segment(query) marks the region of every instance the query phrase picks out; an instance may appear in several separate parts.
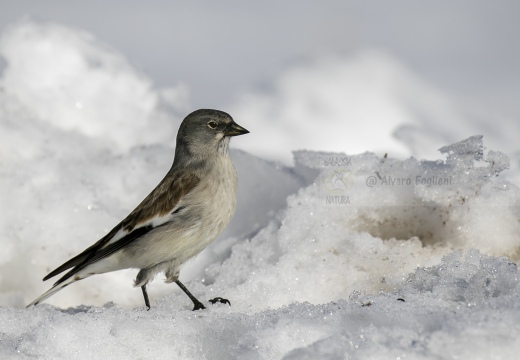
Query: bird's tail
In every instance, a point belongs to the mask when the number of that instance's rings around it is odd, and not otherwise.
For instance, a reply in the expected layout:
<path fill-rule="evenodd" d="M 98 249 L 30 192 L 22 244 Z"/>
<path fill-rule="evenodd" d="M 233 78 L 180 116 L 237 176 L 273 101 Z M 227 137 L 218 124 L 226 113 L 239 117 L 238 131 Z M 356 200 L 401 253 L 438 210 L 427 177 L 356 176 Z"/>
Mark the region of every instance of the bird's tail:
<path fill-rule="evenodd" d="M 27 305 L 27 308 L 38 304 L 53 295 L 69 285 L 88 276 L 85 276 L 80 278 L 76 277 L 72 277 L 63 282 L 55 285 L 32 302 L 31 303 Z"/>

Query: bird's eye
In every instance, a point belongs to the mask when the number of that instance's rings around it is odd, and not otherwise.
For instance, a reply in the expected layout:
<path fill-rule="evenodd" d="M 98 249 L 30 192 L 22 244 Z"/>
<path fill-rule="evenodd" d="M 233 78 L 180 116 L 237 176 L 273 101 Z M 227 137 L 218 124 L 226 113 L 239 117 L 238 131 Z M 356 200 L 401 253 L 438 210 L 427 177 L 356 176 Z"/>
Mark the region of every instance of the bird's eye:
<path fill-rule="evenodd" d="M 214 129 L 218 126 L 217 122 L 213 121 L 209 121 L 208 124 L 207 124 L 209 128 Z"/>

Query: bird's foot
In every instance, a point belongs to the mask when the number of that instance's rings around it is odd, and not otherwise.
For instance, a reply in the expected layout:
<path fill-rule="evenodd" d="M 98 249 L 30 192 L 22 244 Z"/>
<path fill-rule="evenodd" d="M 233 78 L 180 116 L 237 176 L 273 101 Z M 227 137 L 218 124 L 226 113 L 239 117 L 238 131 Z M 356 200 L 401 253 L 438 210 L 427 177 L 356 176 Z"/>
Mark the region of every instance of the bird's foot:
<path fill-rule="evenodd" d="M 204 305 L 201 302 L 197 301 L 195 302 L 194 300 L 194 306 L 193 311 L 199 310 L 206 309 Z"/>
<path fill-rule="evenodd" d="M 227 299 L 221 297 L 217 297 L 213 299 L 210 299 L 209 302 L 213 304 L 214 304 L 218 302 L 225 304 L 229 304 L 227 305 L 231 306 L 230 301 Z"/>

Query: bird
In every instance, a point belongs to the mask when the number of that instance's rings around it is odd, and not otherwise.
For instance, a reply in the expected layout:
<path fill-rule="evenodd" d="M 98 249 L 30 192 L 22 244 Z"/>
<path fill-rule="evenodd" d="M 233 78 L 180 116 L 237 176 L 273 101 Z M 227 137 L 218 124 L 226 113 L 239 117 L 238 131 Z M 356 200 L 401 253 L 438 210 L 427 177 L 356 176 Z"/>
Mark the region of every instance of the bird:
<path fill-rule="evenodd" d="M 173 164 L 163 179 L 133 211 L 101 239 L 45 276 L 43 282 L 68 270 L 51 288 L 32 302 L 27 307 L 36 305 L 73 283 L 94 275 L 130 268 L 140 269 L 133 284 L 141 288 L 146 307 L 151 308 L 146 286 L 159 273 L 164 273 L 166 283 L 176 283 L 191 300 L 194 305 L 193 311 L 206 308 L 178 279 L 181 265 L 200 252 L 220 235 L 230 222 L 236 208 L 237 178 L 236 171 L 230 156 L 229 145 L 231 137 L 246 134 L 250 132 L 236 123 L 230 115 L 222 111 L 210 109 L 201 109 L 188 114 L 182 122 L 178 130 Z M 219 297 L 209 301 L 230 304 L 229 300 Z"/>

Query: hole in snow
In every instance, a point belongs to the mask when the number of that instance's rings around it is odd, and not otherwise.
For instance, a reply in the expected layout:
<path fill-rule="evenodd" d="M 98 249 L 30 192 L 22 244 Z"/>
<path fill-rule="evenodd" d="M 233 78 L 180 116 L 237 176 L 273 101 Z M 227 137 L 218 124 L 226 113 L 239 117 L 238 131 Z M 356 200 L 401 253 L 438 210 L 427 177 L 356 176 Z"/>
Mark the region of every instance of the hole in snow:
<path fill-rule="evenodd" d="M 354 230 L 367 232 L 374 236 L 386 240 L 392 239 L 405 240 L 416 237 L 425 245 L 432 245 L 445 244 L 449 234 L 454 227 L 452 221 L 450 221 L 450 207 L 444 206 L 396 206 L 394 207 L 373 208 L 368 211 L 361 211 L 354 225 Z"/>

